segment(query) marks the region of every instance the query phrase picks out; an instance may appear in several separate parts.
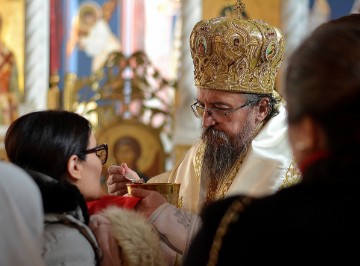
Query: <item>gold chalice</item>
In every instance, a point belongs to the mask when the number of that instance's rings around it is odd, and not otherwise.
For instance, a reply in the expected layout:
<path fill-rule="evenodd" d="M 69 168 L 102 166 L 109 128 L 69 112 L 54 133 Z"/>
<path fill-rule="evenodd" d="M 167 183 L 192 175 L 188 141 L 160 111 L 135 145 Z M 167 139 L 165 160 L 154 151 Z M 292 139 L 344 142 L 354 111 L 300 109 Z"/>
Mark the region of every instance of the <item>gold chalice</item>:
<path fill-rule="evenodd" d="M 158 192 L 166 198 L 167 202 L 176 206 L 179 207 L 179 196 L 180 184 L 176 183 L 129 183 L 127 184 L 127 188 L 128 194 L 132 195 L 131 194 L 132 187 L 133 188 L 138 188 L 157 191 Z"/>

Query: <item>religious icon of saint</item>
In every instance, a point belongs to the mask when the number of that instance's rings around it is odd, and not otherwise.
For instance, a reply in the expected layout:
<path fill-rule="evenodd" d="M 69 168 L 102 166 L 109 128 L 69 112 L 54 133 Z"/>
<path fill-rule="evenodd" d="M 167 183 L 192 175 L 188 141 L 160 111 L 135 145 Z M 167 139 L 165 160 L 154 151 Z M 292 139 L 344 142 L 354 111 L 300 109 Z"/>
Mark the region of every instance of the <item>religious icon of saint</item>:
<path fill-rule="evenodd" d="M 8 125 L 17 118 L 18 114 L 19 89 L 18 80 L 18 75 L 16 62 L 15 57 L 12 51 L 6 46 L 4 42 L 0 38 L 0 124 L 4 125 Z M 0 15 L 0 37 L 1 35 L 2 26 L 3 24 L 2 18 Z"/>

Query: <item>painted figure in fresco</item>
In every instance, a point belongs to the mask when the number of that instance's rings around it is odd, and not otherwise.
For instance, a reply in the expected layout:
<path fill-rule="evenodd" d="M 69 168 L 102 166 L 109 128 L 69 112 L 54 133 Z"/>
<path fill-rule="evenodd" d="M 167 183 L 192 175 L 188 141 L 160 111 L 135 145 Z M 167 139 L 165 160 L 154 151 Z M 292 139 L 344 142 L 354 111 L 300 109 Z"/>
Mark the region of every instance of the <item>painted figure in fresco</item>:
<path fill-rule="evenodd" d="M 138 169 L 138 159 L 140 158 L 141 154 L 141 147 L 138 141 L 134 138 L 130 136 L 125 136 L 116 141 L 114 145 L 114 157 L 117 164 L 126 163 L 128 167 L 129 167 L 135 171 L 136 171 L 140 178 L 141 178 L 146 182 L 149 178 L 143 173 Z"/>
<path fill-rule="evenodd" d="M 78 14 L 73 21 L 69 39 L 67 45 L 67 56 L 71 55 L 76 45 L 78 45 L 79 49 L 84 51 L 88 56 L 92 58 L 92 67 L 91 69 L 93 72 L 101 68 L 107 57 L 112 52 L 121 50 L 121 46 L 120 42 L 111 29 L 108 23 L 117 5 L 117 0 L 108 0 L 101 8 L 96 1 L 87 1 L 82 3 L 79 8 Z"/>
<path fill-rule="evenodd" d="M 15 57 L 13 53 L 5 44 L 0 37 L 0 123 L 0 124 L 9 125 L 12 121 L 16 119 L 18 115 L 18 100 L 19 96 L 18 75 L 16 62 Z M 0 15 L 0 36 L 2 31 L 3 21 Z"/>

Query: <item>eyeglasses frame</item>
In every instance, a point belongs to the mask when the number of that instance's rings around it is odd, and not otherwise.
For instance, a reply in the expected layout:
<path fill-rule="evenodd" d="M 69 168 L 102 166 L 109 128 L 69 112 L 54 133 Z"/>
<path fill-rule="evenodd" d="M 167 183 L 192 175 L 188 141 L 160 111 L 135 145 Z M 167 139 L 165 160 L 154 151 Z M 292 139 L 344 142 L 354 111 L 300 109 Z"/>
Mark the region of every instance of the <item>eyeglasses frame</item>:
<path fill-rule="evenodd" d="M 98 158 L 100 159 L 100 158 L 97 153 L 99 151 L 105 150 L 106 152 L 106 156 L 104 161 L 101 161 L 102 166 L 103 165 L 107 162 L 108 156 L 108 145 L 105 143 L 102 144 L 95 147 L 84 151 L 78 154 L 78 156 L 81 155 L 89 154 L 91 153 L 95 153 Z"/>
<path fill-rule="evenodd" d="M 204 110 L 203 111 L 204 113 L 207 112 L 207 113 L 211 118 L 212 116 L 212 111 L 216 110 L 221 111 L 223 111 L 225 117 L 232 113 L 249 105 L 255 103 L 251 101 L 250 101 L 238 107 L 232 109 L 226 110 L 225 110 L 221 108 L 210 108 L 206 110 L 204 109 L 206 108 L 198 104 L 197 100 L 196 102 L 191 105 L 191 108 L 196 118 L 202 119 L 204 117 L 198 115 L 198 110 L 197 112 L 196 107 L 199 107 Z"/>

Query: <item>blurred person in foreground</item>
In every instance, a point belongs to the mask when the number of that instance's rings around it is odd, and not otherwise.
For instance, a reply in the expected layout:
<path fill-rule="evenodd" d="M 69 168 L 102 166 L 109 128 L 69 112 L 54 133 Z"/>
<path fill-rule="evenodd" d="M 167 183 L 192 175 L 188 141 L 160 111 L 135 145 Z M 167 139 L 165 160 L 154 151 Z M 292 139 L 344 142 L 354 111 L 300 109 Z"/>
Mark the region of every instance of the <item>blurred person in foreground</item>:
<path fill-rule="evenodd" d="M 44 229 L 43 219 L 44 219 L 41 196 L 39 189 L 30 176 L 22 169 L 10 163 L 6 162 L 0 161 L 0 222 L 1 226 L 0 233 L 0 264 L 5 266 L 20 265 L 33 265 L 40 266 L 45 265 L 42 255 L 42 249 Z"/>
<path fill-rule="evenodd" d="M 199 217 L 197 215 L 203 207 L 212 202 L 235 194 L 244 193 L 257 197 L 270 194 L 284 187 L 290 186 L 299 179 L 299 173 L 292 163 L 293 156 L 288 142 L 286 116 L 283 100 L 275 88 L 276 77 L 282 61 L 284 52 L 284 37 L 278 29 L 261 20 L 244 20 L 241 16 L 245 10 L 243 3 L 238 1 L 236 7 L 239 15 L 237 18 L 221 17 L 200 21 L 194 27 L 190 36 L 190 45 L 194 66 L 194 74 L 197 96 L 191 107 L 195 116 L 201 120 L 203 128 L 201 139 L 192 146 L 181 162 L 171 171 L 152 178 L 147 182 L 169 182 L 180 183 L 180 210 L 167 203 L 156 193 L 135 188 L 132 194 L 143 199 L 136 209 L 149 218 L 163 239 L 175 254 L 180 259 L 198 226 Z M 123 175 L 125 171 L 136 174 L 124 165 L 109 167 L 108 190 L 110 194 L 121 195 L 126 193 L 126 180 Z"/>
<path fill-rule="evenodd" d="M 360 202 L 359 196 L 360 176 L 358 169 L 360 158 L 360 128 L 358 110 L 360 94 L 360 14 L 345 16 L 322 25 L 313 32 L 291 56 L 286 73 L 284 94 L 287 104 L 289 128 L 289 137 L 297 165 L 302 173 L 302 181 L 295 185 L 279 191 L 275 194 L 258 199 L 240 196 L 231 197 L 209 205 L 202 213 L 203 225 L 192 243 L 184 260 L 184 265 L 262 265 L 266 264 L 289 265 L 328 265 L 336 264 L 347 265 L 359 263 L 357 240 L 360 236 L 360 219 L 357 213 Z"/>

